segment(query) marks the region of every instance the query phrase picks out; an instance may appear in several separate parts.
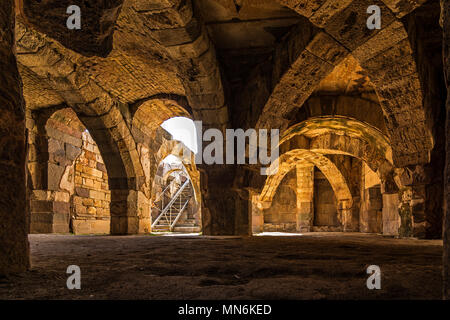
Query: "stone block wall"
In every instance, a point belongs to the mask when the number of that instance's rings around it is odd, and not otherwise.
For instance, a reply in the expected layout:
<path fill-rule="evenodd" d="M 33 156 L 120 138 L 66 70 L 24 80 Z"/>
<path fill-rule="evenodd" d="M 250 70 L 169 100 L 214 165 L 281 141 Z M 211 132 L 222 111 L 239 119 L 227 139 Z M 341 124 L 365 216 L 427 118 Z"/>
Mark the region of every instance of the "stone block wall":
<path fill-rule="evenodd" d="M 331 185 L 321 171 L 316 168 L 314 175 L 314 210 L 313 231 L 341 231 L 340 224 L 338 219 L 337 202 L 334 192 Z"/>
<path fill-rule="evenodd" d="M 360 231 L 370 233 L 381 233 L 383 229 L 383 202 L 380 184 L 372 187 L 365 189 L 363 195 L 364 201 L 362 204 L 360 215 Z"/>
<path fill-rule="evenodd" d="M 383 194 L 382 197 L 383 204 L 382 213 L 382 220 L 383 218 L 382 224 L 383 228 L 382 233 L 385 235 L 398 236 L 399 234 L 400 222 L 400 218 L 398 210 L 399 204 L 399 194 Z"/>
<path fill-rule="evenodd" d="M 310 164 L 298 164 L 296 168 L 297 180 L 297 232 L 310 232 L 312 228 L 314 216 L 314 204 L 313 200 L 314 194 L 314 165 Z"/>
<path fill-rule="evenodd" d="M 111 199 L 106 168 L 97 146 L 84 126 L 77 117 L 73 110 L 67 108 L 59 110 L 52 110 L 46 113 L 36 112 L 38 113 L 27 112 L 27 125 L 29 132 L 28 140 L 30 145 L 28 170 L 31 178 L 30 193 L 30 210 L 31 214 L 30 233 L 37 233 L 109 233 L 110 227 L 110 217 L 109 206 Z"/>
<path fill-rule="evenodd" d="M 110 210 L 111 192 L 109 191 L 107 171 L 99 150 L 89 133 L 87 131 L 82 133 L 82 151 L 75 163 L 74 193 L 72 197 L 72 231 L 76 234 L 90 233 L 99 234 L 110 232 Z"/>
<path fill-rule="evenodd" d="M 360 219 L 359 223 L 360 227 L 360 232 L 373 233 L 381 233 L 383 229 L 383 198 L 381 192 L 381 182 L 377 174 L 373 172 L 364 162 L 361 177 L 361 191 L 360 214 Z"/>
<path fill-rule="evenodd" d="M 30 233 L 70 233 L 70 200 L 74 190 L 74 162 L 81 153 L 82 141 L 82 133 L 85 129 L 71 109 L 63 109 L 55 112 L 49 117 L 41 113 L 29 114 L 28 122 L 30 150 L 29 155 L 30 160 L 28 167 L 32 183 L 30 201 L 31 220 Z"/>
<path fill-rule="evenodd" d="M 327 156 L 336 166 L 344 178 L 350 191 L 352 198 L 351 207 L 346 218 L 345 225 L 345 232 L 359 232 L 360 230 L 359 224 L 360 220 L 361 182 L 361 177 L 363 164 L 362 160 L 350 156 L 337 154 L 337 155 L 331 154 Z M 337 206 L 350 205 L 342 203 Z"/>
<path fill-rule="evenodd" d="M 297 228 L 297 198 L 296 194 L 297 188 L 297 180 L 296 171 L 292 170 L 283 178 L 273 199 L 271 207 L 264 210 L 264 220 L 263 231 L 268 232 L 295 232 Z"/>
<path fill-rule="evenodd" d="M 25 126 L 25 107 L 22 92 L 22 84 L 17 67 L 14 49 L 15 38 L 14 27 L 14 0 L 1 0 L 0 5 L 0 28 L 1 32 L 0 41 L 0 159 L 0 175 L 3 181 L 0 187 L 0 276 L 12 272 L 23 272 L 29 267 L 29 248 L 27 235 L 28 223 L 26 199 L 26 149 Z"/>

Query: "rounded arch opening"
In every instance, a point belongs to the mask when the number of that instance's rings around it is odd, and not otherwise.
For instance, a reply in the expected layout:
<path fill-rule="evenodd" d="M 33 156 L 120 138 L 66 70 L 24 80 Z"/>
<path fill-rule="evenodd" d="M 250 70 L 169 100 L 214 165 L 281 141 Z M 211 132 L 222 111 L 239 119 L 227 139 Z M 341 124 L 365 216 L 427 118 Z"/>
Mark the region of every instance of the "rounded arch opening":
<path fill-rule="evenodd" d="M 152 195 L 151 199 L 152 231 L 157 232 L 196 233 L 201 233 L 201 198 L 199 192 L 199 174 L 195 167 L 183 159 L 177 151 L 172 149 L 170 153 L 163 156 L 158 166 L 153 178 Z M 187 148 L 183 146 L 185 151 Z M 175 142 L 174 140 L 169 142 Z"/>
<path fill-rule="evenodd" d="M 54 110 L 48 110 L 37 115 L 35 125 L 30 129 L 30 160 L 28 167 L 33 181 L 30 199 L 30 232 L 35 233 L 63 233 L 86 234 L 109 234 L 111 229 L 111 216 L 110 212 L 111 194 L 107 169 L 99 148 L 91 135 L 74 111 L 70 107 Z"/>

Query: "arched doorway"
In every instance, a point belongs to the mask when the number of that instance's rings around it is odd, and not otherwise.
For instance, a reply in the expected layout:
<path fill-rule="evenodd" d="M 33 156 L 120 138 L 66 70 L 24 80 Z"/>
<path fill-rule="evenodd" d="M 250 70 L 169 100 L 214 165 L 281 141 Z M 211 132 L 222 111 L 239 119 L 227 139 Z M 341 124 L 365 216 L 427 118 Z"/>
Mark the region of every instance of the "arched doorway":
<path fill-rule="evenodd" d="M 193 121 L 186 117 L 172 117 L 161 124 L 160 129 L 166 133 L 166 137 L 161 137 L 161 142 L 158 149 L 153 158 L 153 162 L 151 176 L 153 180 L 152 187 L 152 231 L 160 231 L 194 233 L 200 232 L 202 224 L 201 209 L 200 174 L 195 165 L 195 154 L 197 150 L 197 144 L 196 129 Z"/>
<path fill-rule="evenodd" d="M 109 186 L 107 170 L 98 146 L 88 131 L 71 108 L 66 108 L 55 111 L 48 112 L 46 117 L 40 115 L 39 120 L 33 128 L 30 128 L 30 159 L 28 166 L 32 183 L 30 187 L 30 233 L 61 233 L 88 234 L 109 234 L 111 227 L 110 207 L 111 193 Z"/>
<path fill-rule="evenodd" d="M 159 232 L 196 233 L 201 232 L 201 215 L 200 204 L 198 201 L 198 196 L 195 191 L 194 184 L 186 168 L 180 158 L 170 154 L 161 161 L 154 178 L 151 215 L 152 213 L 152 232 Z"/>

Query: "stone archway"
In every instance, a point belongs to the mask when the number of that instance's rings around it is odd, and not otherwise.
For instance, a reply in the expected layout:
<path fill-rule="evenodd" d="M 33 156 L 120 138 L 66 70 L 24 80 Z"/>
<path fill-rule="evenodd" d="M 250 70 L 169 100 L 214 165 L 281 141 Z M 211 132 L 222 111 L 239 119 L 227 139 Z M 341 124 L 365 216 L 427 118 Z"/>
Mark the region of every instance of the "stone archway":
<path fill-rule="evenodd" d="M 24 26 L 22 21 L 18 19 L 18 28 L 22 37 L 17 43 L 19 64 L 28 69 L 40 78 L 47 78 L 58 94 L 68 106 L 75 110 L 79 119 L 89 131 L 99 148 L 109 174 L 109 185 L 111 189 L 111 208 L 112 234 L 128 234 L 145 233 L 149 228 L 148 198 L 145 193 L 145 181 L 144 174 L 136 144 L 132 136 L 124 115 L 122 114 L 123 104 L 117 100 L 96 83 L 93 79 L 85 76 L 72 60 L 74 56 L 68 50 L 31 29 Z M 59 67 L 55 68 L 54 62 L 57 61 Z M 35 46 L 41 48 L 36 53 Z"/>
<path fill-rule="evenodd" d="M 262 210 L 269 208 L 280 184 L 284 177 L 292 170 L 296 170 L 296 180 L 297 186 L 296 190 L 297 202 L 297 231 L 302 232 L 311 230 L 314 213 L 313 204 L 314 173 L 314 167 L 317 167 L 325 176 L 330 183 L 336 197 L 337 203 L 338 218 L 345 232 L 353 229 L 352 222 L 352 214 L 353 198 L 346 180 L 340 171 L 332 161 L 323 155 L 300 149 L 296 149 L 282 154 L 271 167 L 272 172 L 276 172 L 275 174 L 268 176 L 261 193 L 252 199 L 252 205 L 253 209 L 252 218 L 259 221 L 256 224 L 261 224 Z M 255 230 L 255 222 L 252 223 Z"/>
<path fill-rule="evenodd" d="M 367 33 L 366 21 L 367 17 L 367 3 L 361 0 L 345 1 L 334 0 L 314 2 L 302 0 L 278 0 L 281 4 L 290 8 L 306 18 L 315 26 L 308 29 L 308 35 L 300 39 L 295 29 L 282 45 L 291 49 L 292 53 L 289 57 L 289 66 L 285 72 L 280 72 L 286 59 L 281 55 L 275 58 L 277 68 L 273 76 L 277 82 L 259 117 L 257 127 L 286 129 L 288 115 L 296 107 L 300 107 L 324 78 L 349 54 L 353 55 L 366 72 L 374 85 L 380 101 L 393 150 L 393 162 L 398 167 L 428 163 L 430 159 L 430 151 L 433 147 L 433 140 L 430 129 L 430 122 L 424 109 L 422 92 L 412 48 L 409 42 L 408 35 L 403 24 L 399 19 L 419 6 L 419 3 L 399 7 L 391 2 L 379 3 L 383 17 L 382 29 Z M 355 21 L 349 29 L 344 21 Z"/>
<path fill-rule="evenodd" d="M 200 174 L 196 167 L 194 160 L 195 156 L 183 143 L 175 140 L 165 140 L 156 154 L 154 161 L 156 165 L 152 167 L 151 175 L 152 181 L 151 199 L 152 215 L 153 219 L 157 219 L 173 196 L 180 188 L 184 180 L 189 183 L 182 193 L 187 193 L 191 195 L 186 208 L 180 216 L 181 227 L 177 224 L 173 230 L 176 232 L 182 232 L 181 230 L 188 232 L 200 232 L 202 229 L 202 218 L 200 184 Z M 178 178 L 168 182 L 168 177 L 175 173 L 179 173 Z M 164 161 L 171 157 L 177 159 L 176 163 L 168 164 Z M 179 195 L 180 202 L 186 202 L 186 199 Z M 156 231 L 161 230 L 157 224 L 154 227 Z M 167 167 L 170 169 L 166 173 Z M 155 220 L 154 223 L 159 223 Z"/>
<path fill-rule="evenodd" d="M 179 172 L 183 172 L 183 169 L 172 169 L 170 170 L 164 174 L 163 179 L 163 183 L 166 183 L 169 177 L 174 173 Z"/>
<path fill-rule="evenodd" d="M 201 203 L 200 177 L 200 173 L 197 168 L 195 164 L 195 155 L 181 142 L 173 140 L 165 140 L 161 145 L 153 160 L 154 165 L 152 165 L 151 177 L 155 177 L 159 166 L 162 162 L 165 159 L 169 156 L 172 155 L 180 160 L 188 175 L 191 181 L 191 183 L 194 189 L 194 193 L 197 203 Z M 152 187 L 152 199 L 154 199 L 154 193 Z"/>
<path fill-rule="evenodd" d="M 366 163 L 373 171 L 377 173 L 382 183 L 383 193 L 396 193 L 401 185 L 394 180 L 394 169 L 392 157 L 392 149 L 390 145 L 390 140 L 378 129 L 368 124 L 355 119 L 340 116 L 326 117 L 311 118 L 287 129 L 280 140 L 280 152 L 284 153 L 294 149 L 305 149 L 320 154 L 337 154 L 348 155 L 360 159 Z"/>
<path fill-rule="evenodd" d="M 273 164 L 273 168 L 278 167 L 278 172 L 274 175 L 268 177 L 259 197 L 260 206 L 265 207 L 269 206 L 277 187 L 285 175 L 296 166 L 296 162 L 306 161 L 318 167 L 324 174 L 330 183 L 338 198 L 338 203 L 342 203 L 342 207 L 349 209 L 353 206 L 353 195 L 349 192 L 342 196 L 338 187 L 346 184 L 345 179 L 333 163 L 324 155 L 340 155 L 353 157 L 362 160 L 373 171 L 377 174 L 381 183 L 381 191 L 384 202 L 383 211 L 388 224 L 397 225 L 398 215 L 396 208 L 398 204 L 398 192 L 402 185 L 395 177 L 395 171 L 392 162 L 392 150 L 389 143 L 389 139 L 378 129 L 366 123 L 351 118 L 335 116 L 331 117 L 324 117 L 312 118 L 288 128 L 280 140 L 280 151 L 281 155 L 277 162 Z M 359 229 L 358 224 L 359 209 L 346 210 L 344 229 L 355 231 Z M 334 168 L 331 173 L 328 168 Z"/>
<path fill-rule="evenodd" d="M 341 201 L 351 201 L 352 196 L 345 180 L 345 179 L 333 162 L 324 156 L 313 152 L 299 149 L 295 149 L 285 153 L 283 153 L 273 165 L 271 169 L 278 167 L 277 173 L 268 177 L 260 195 L 260 202 L 270 202 L 275 194 L 277 188 L 284 176 L 298 165 L 308 163 L 313 164 L 321 170 L 327 178 L 332 186 L 338 200 Z"/>

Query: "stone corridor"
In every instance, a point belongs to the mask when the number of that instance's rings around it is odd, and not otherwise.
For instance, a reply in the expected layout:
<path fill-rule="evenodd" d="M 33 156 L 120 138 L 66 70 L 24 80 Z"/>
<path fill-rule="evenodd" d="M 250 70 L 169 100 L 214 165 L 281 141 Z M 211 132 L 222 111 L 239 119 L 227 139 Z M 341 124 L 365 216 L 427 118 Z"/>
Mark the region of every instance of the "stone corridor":
<path fill-rule="evenodd" d="M 399 298 L 450 299 L 450 0 L 212 0 L 0 0 L 0 298 L 136 298 L 135 292 L 142 298 L 235 298 L 356 299 Z M 82 264 L 85 290 L 76 294 L 64 291 L 62 270 L 69 263 Z M 363 285 L 364 269 L 371 264 L 383 266 L 383 290 L 369 293 Z M 266 232 L 294 233 L 300 237 L 265 237 Z M 177 236 L 177 232 L 199 232 L 201 237 Z M 80 19 L 80 28 L 71 28 L 68 19 Z M 77 8 L 81 14 L 68 15 L 68 6 Z M 170 236 L 155 236 L 156 231 L 168 231 Z M 38 289 L 47 282 L 55 290 Z"/>
<path fill-rule="evenodd" d="M 442 250 L 442 240 L 397 240 L 375 235 L 363 234 L 322 233 L 318 232 L 294 237 L 265 236 L 248 238 L 183 236 L 116 236 L 30 235 L 32 270 L 27 274 L 0 279 L 0 299 L 167 299 L 215 299 L 219 300 L 238 299 L 409 299 L 439 299 L 442 280 L 441 254 Z M 66 267 L 72 263 L 81 267 L 82 290 L 66 290 Z M 369 291 L 366 286 L 367 267 L 372 264 L 380 265 L 382 273 L 382 289 Z"/>

